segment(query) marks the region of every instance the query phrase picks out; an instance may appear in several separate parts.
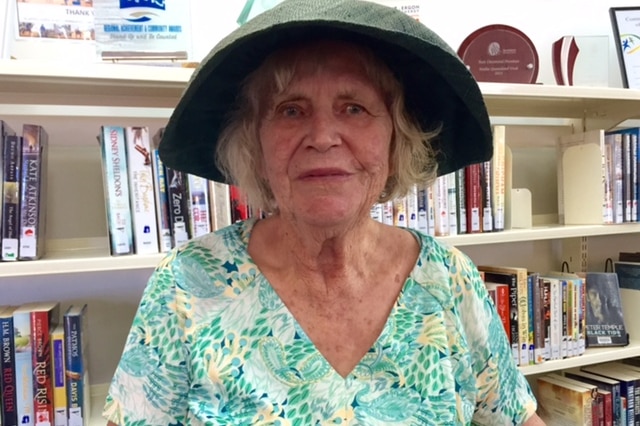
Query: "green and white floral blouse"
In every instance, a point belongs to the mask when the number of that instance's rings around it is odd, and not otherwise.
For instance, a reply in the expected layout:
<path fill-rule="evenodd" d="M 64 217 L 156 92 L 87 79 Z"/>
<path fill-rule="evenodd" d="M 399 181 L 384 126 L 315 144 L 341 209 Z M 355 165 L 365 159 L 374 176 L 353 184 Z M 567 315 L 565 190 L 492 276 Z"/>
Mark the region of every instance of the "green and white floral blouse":
<path fill-rule="evenodd" d="M 537 407 L 527 382 L 515 365 L 502 325 L 472 262 L 458 250 L 442 244 L 428 236 L 412 231 L 422 246 L 419 258 L 406 282 L 378 340 L 347 378 L 338 375 L 317 350 L 248 255 L 248 243 L 254 220 L 248 220 L 194 240 L 169 254 L 153 273 L 146 288 L 110 388 L 103 415 L 118 425 L 162 426 L 167 425 L 364 425 L 368 426 L 485 424 L 490 425 L 521 424 Z"/>

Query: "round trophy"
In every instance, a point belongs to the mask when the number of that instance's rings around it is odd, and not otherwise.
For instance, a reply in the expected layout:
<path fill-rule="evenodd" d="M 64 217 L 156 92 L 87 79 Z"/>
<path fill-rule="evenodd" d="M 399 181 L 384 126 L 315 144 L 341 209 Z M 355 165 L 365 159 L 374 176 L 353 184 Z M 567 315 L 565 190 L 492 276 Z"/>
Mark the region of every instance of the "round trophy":
<path fill-rule="evenodd" d="M 519 83 L 536 83 L 539 65 L 539 58 L 534 45 L 524 33 L 513 27 L 505 25 L 496 24 L 483 27 L 475 31 L 464 40 L 458 50 L 458 54 L 477 81 L 486 82 Z"/>

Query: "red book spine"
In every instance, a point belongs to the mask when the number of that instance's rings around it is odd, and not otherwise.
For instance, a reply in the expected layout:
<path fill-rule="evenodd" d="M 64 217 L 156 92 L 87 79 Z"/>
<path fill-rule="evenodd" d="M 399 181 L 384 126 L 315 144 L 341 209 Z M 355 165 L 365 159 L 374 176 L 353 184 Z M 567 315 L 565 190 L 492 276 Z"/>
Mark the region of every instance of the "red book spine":
<path fill-rule="evenodd" d="M 611 392 L 607 392 L 605 393 L 600 393 L 601 397 L 602 395 L 603 406 L 604 426 L 613 426 L 613 401 Z"/>
<path fill-rule="evenodd" d="M 482 232 L 482 195 L 481 172 L 481 164 L 473 164 L 465 167 L 465 181 L 466 189 L 465 193 L 466 199 L 467 229 L 468 233 L 477 233 Z"/>
<path fill-rule="evenodd" d="M 236 185 L 229 185 L 232 223 L 234 223 L 248 219 L 250 215 L 248 204 L 245 196 Z"/>
<path fill-rule="evenodd" d="M 33 345 L 32 358 L 33 374 L 34 408 L 35 424 L 52 422 L 53 418 L 53 403 L 52 399 L 53 391 L 51 373 L 50 330 L 49 331 L 50 321 L 49 312 L 45 311 L 31 311 L 31 333 Z"/>

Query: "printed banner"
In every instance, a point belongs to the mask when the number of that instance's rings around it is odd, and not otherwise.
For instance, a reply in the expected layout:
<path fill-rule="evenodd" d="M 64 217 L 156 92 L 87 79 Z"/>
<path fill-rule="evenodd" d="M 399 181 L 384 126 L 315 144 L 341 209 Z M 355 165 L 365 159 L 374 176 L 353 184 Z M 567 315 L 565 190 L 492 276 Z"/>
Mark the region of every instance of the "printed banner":
<path fill-rule="evenodd" d="M 99 57 L 103 59 L 187 59 L 191 47 L 188 33 L 190 12 L 189 7 L 190 3 L 183 0 L 93 0 L 95 19 L 96 46 Z"/>
<path fill-rule="evenodd" d="M 94 21 L 93 0 L 16 0 L 18 21 L 17 32 L 17 38 L 40 38 L 64 40 L 94 40 L 95 36 L 94 29 Z"/>

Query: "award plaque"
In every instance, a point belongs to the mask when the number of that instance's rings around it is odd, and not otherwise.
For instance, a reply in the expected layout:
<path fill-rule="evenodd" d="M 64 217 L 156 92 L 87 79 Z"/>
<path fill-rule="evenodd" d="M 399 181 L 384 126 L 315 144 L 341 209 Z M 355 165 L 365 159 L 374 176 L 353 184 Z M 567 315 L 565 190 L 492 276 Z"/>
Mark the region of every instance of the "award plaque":
<path fill-rule="evenodd" d="M 563 36 L 552 44 L 552 60 L 554 77 L 558 85 L 595 86 L 606 87 L 608 83 L 608 58 L 609 40 L 607 36 Z"/>
<path fill-rule="evenodd" d="M 534 45 L 528 37 L 518 29 L 505 25 L 496 24 L 483 27 L 475 31 L 464 40 L 458 50 L 458 54 L 477 81 L 486 82 L 521 83 L 536 83 L 539 66 L 539 58 Z"/>

